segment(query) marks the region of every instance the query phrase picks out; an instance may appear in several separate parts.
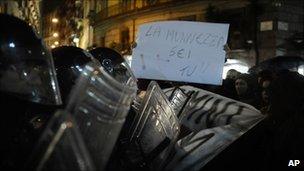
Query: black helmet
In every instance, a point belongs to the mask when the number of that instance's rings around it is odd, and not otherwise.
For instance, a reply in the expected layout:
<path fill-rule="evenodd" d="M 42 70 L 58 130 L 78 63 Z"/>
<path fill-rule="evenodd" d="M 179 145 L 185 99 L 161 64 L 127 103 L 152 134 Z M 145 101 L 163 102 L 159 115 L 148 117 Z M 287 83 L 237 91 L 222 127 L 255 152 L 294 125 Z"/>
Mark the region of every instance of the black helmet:
<path fill-rule="evenodd" d="M 120 65 L 121 63 L 125 62 L 125 61 L 121 55 L 121 54 L 114 50 L 109 48 L 101 47 L 99 47 L 92 50 L 90 50 L 90 53 L 99 61 L 106 71 L 110 73 L 110 74 L 114 72 L 114 68 L 116 65 Z"/>
<path fill-rule="evenodd" d="M 92 50 L 90 50 L 90 52 L 101 64 L 106 71 L 118 81 L 121 82 L 127 82 L 130 77 L 134 77 L 135 78 L 127 63 L 124 59 L 120 53 L 112 49 L 104 47 L 99 47 Z"/>
<path fill-rule="evenodd" d="M 29 25 L 25 22 L 15 17 L 4 14 L 0 14 L 0 87 L 0 91 L 28 101 L 43 104 L 47 104 L 56 105 L 61 104 L 61 100 L 52 57 L 48 50 L 46 48 L 43 42 Z"/>
<path fill-rule="evenodd" d="M 54 62 L 57 74 L 58 81 L 60 88 L 61 95 L 64 102 L 65 103 L 69 94 L 71 89 L 75 83 L 83 68 L 87 63 L 92 61 L 97 62 L 90 53 L 80 48 L 72 46 L 63 46 L 52 49 L 52 54 L 54 58 Z"/>

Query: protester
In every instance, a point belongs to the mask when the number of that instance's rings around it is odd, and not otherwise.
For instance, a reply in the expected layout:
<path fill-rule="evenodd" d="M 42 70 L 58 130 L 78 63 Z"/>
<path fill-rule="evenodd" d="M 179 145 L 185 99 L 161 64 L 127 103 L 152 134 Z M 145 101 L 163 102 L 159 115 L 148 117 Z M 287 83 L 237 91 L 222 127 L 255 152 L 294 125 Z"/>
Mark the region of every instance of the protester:
<path fill-rule="evenodd" d="M 250 75 L 246 74 L 242 74 L 236 79 L 235 83 L 235 87 L 237 95 L 236 100 L 249 104 L 255 107 L 259 106 L 256 98 L 254 94 L 255 89 L 254 84 L 253 78 Z"/>
<path fill-rule="evenodd" d="M 234 85 L 237 78 L 241 73 L 237 71 L 234 69 L 230 69 L 227 73 L 226 79 L 223 80 L 223 83 L 220 90 L 219 89 L 218 94 L 222 95 L 229 98 L 236 99 L 237 97 L 235 86 L 236 85 Z"/>
<path fill-rule="evenodd" d="M 269 91 L 268 93 L 270 83 L 272 82 L 274 78 L 274 74 L 272 71 L 268 70 L 263 70 L 259 72 L 257 76 L 257 84 L 256 97 L 258 97 L 259 101 L 259 108 L 263 114 L 267 114 L 269 110 Z"/>
<path fill-rule="evenodd" d="M 262 84 L 262 88 L 260 96 L 261 96 L 260 99 L 260 111 L 264 114 L 268 114 L 269 112 L 270 107 L 269 94 L 269 86 L 271 82 L 267 80 L 268 81 L 264 81 Z"/>
<path fill-rule="evenodd" d="M 304 131 L 303 127 L 304 121 L 304 77 L 299 74 L 295 72 L 287 72 L 287 71 L 280 74 L 277 79 L 270 86 L 269 99 L 271 104 L 269 114 L 270 114 L 269 118 L 265 121 L 267 125 L 265 129 L 268 133 L 265 137 L 263 144 L 265 144 L 264 148 L 267 150 L 264 157 L 264 163 L 265 169 L 272 170 L 280 167 L 280 163 L 288 165 L 289 160 L 296 159 L 304 159 Z"/>
<path fill-rule="evenodd" d="M 228 70 L 227 74 L 226 79 L 229 79 L 236 80 L 238 76 L 239 77 L 241 74 L 241 73 L 234 69 L 229 69 L 231 70 Z"/>
<path fill-rule="evenodd" d="M 257 78 L 258 76 L 257 80 L 259 85 L 262 86 L 263 82 L 266 81 L 272 81 L 274 77 L 274 73 L 272 73 L 272 71 L 265 69 L 267 70 L 263 70 L 258 73 Z"/>
<path fill-rule="evenodd" d="M 304 159 L 304 131 L 303 127 L 304 121 L 304 77 L 296 73 L 286 71 L 279 74 L 277 79 L 272 82 L 269 87 L 269 95 L 270 109 L 266 119 L 260 123 L 231 145 L 218 156 L 203 168 L 205 170 L 220 170 L 224 168 L 228 170 L 280 170 L 290 168 L 289 164 L 290 160 L 300 159 L 298 160 Z M 303 168 L 303 164 L 297 167 L 299 168 Z"/>

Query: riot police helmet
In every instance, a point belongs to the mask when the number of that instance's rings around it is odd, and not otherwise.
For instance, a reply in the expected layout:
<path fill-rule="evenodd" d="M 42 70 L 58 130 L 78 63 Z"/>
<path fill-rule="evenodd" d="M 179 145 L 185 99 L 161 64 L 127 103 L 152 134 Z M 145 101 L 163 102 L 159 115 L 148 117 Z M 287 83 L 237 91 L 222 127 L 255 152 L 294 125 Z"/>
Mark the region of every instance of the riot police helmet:
<path fill-rule="evenodd" d="M 30 26 L 24 21 L 13 16 L 5 14 L 0 14 L 0 89 L 1 93 L 5 93 L 23 100 L 39 104 L 54 105 L 61 104 L 61 98 L 56 77 L 52 56 L 44 44 L 42 40 Z"/>
<path fill-rule="evenodd" d="M 80 75 L 83 68 L 87 63 L 92 61 L 96 62 L 100 65 L 93 57 L 89 52 L 80 48 L 73 46 L 63 46 L 52 49 L 52 54 L 54 58 L 54 62 L 57 74 L 58 82 L 60 87 L 60 91 L 62 95 L 63 103 L 65 103 L 72 88 L 75 84 L 77 79 Z"/>
<path fill-rule="evenodd" d="M 132 72 L 129 67 L 127 63 L 121 54 L 115 50 L 114 50 L 110 48 L 103 47 L 100 47 L 90 50 L 90 52 L 94 57 L 94 58 L 98 60 L 105 71 L 107 72 L 114 78 L 118 81 L 122 83 L 125 83 L 130 77 L 134 77 Z"/>

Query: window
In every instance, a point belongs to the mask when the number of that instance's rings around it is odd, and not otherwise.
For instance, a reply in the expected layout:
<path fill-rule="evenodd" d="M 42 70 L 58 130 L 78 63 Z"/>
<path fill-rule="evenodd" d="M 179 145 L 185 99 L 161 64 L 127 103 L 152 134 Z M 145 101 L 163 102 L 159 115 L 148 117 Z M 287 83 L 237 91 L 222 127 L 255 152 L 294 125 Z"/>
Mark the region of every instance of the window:
<path fill-rule="evenodd" d="M 264 31 L 273 30 L 273 21 L 262 21 L 260 24 L 260 31 Z"/>
<path fill-rule="evenodd" d="M 126 28 L 122 30 L 121 33 L 120 39 L 122 46 L 122 50 L 128 50 L 129 48 L 129 42 L 130 38 L 129 33 L 129 28 Z"/>
<path fill-rule="evenodd" d="M 100 37 L 99 41 L 99 45 L 102 47 L 106 46 L 105 45 L 105 37 Z"/>
<path fill-rule="evenodd" d="M 278 21 L 278 30 L 288 31 L 288 23 L 280 21 Z"/>

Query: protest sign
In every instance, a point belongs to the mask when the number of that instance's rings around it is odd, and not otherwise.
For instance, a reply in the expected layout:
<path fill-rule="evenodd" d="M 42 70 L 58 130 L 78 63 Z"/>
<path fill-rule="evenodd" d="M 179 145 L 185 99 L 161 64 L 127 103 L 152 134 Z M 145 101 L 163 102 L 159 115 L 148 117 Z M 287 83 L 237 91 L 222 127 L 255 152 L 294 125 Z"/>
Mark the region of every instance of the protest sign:
<path fill-rule="evenodd" d="M 161 80 L 166 80 L 188 82 L 210 84 L 219 85 L 222 81 L 222 74 L 225 58 L 225 52 L 223 48 L 227 40 L 229 24 L 223 24 L 199 22 L 179 21 L 166 21 L 164 22 L 156 22 L 144 24 L 140 26 L 136 41 L 137 45 L 133 50 L 131 67 L 137 78 L 141 78 Z"/>

